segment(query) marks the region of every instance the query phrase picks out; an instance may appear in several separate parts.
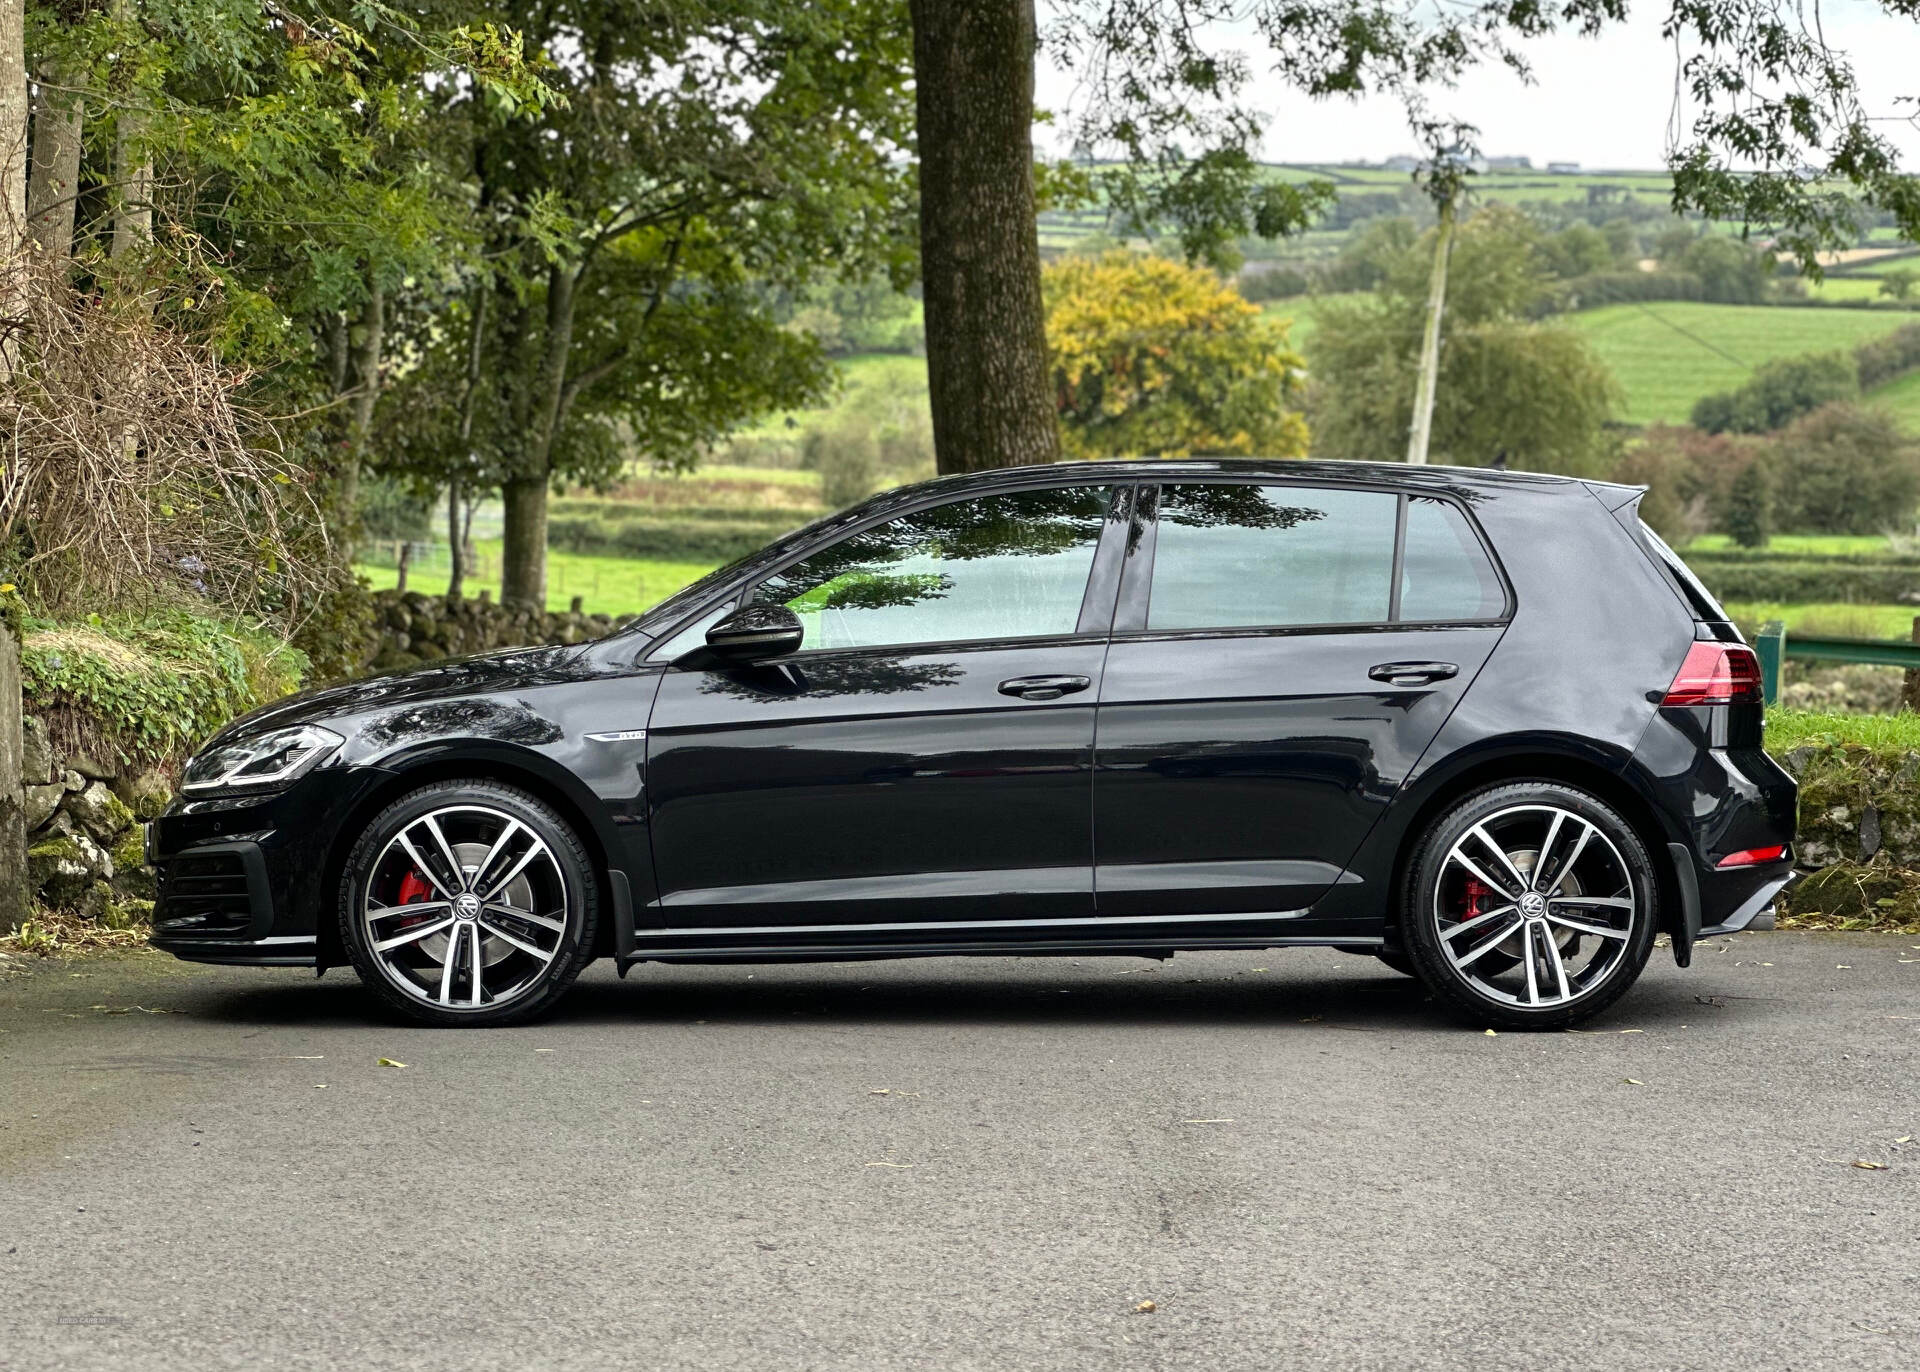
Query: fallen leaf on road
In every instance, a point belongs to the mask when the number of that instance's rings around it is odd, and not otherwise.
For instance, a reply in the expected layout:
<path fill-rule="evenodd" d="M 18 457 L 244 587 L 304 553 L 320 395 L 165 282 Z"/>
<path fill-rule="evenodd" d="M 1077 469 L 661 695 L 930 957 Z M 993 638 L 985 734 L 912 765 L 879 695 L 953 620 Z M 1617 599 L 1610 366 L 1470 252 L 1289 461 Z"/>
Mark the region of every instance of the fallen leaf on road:
<path fill-rule="evenodd" d="M 1259 973 L 1264 973 L 1269 971 L 1269 969 L 1265 967 L 1258 967 L 1251 969 L 1252 972 Z"/>
<path fill-rule="evenodd" d="M 532 1051 L 536 1053 L 551 1053 L 557 1050 L 550 1048 L 536 1048 Z"/>
<path fill-rule="evenodd" d="M 1154 1313 L 1157 1309 L 1157 1303 L 1150 1299 L 1145 1299 L 1136 1304 L 1133 1308 L 1132 1313 L 1141 1314 Z"/>
<path fill-rule="evenodd" d="M 874 1167 L 889 1168 L 907 1170 L 912 1168 L 913 1164 L 900 1164 L 891 1162 L 879 1161 L 874 1162 L 868 1162 L 863 1165 L 867 1167 Z"/>
<path fill-rule="evenodd" d="M 1893 1141 L 1897 1144 L 1903 1144 L 1911 1142 L 1912 1136 L 1903 1136 Z"/>
<path fill-rule="evenodd" d="M 1236 1122 L 1231 1118 L 1195 1118 L 1182 1120 L 1186 1124 L 1219 1124 Z"/>
<path fill-rule="evenodd" d="M 1304 1023 L 1312 1023 L 1321 1021 L 1322 1016 L 1316 1015 L 1304 1017 L 1298 1021 Z"/>
<path fill-rule="evenodd" d="M 868 1091 L 870 1095 L 886 1095 L 891 1094 L 890 1088 L 881 1088 Z"/>
<path fill-rule="evenodd" d="M 1861 1159 L 1856 1159 L 1851 1164 L 1853 1168 L 1864 1170 L 1888 1170 L 1887 1164 Z"/>
<path fill-rule="evenodd" d="M 315 1084 L 315 1089 L 327 1089 L 327 1084 L 323 1083 Z"/>
<path fill-rule="evenodd" d="M 377 1066 L 392 1068 L 405 1068 L 407 1064 L 385 1057 L 380 1057 L 377 1061 Z"/>
<path fill-rule="evenodd" d="M 1497 1036 L 1495 1029 L 1489 1028 L 1484 1031 L 1485 1036 Z"/>
<path fill-rule="evenodd" d="M 1646 1085 L 1643 1081 L 1628 1077 L 1622 1079 L 1625 1084 L 1629 1084 L 1637 1086 L 1642 1086 Z"/>
<path fill-rule="evenodd" d="M 1616 1032 L 1623 1034 L 1637 1034 L 1644 1033 L 1645 1030 L 1634 1028 L 1620 1030 Z"/>
<path fill-rule="evenodd" d="M 1851 965 L 1840 964 L 1836 966 L 1836 970 L 1853 970 Z"/>

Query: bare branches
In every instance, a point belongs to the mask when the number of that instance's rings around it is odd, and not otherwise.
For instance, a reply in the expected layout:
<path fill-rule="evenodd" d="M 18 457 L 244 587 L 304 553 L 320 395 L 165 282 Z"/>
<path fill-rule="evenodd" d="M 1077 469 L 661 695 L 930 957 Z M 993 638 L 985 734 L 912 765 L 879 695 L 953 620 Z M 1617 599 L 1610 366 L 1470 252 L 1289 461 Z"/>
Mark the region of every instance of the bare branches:
<path fill-rule="evenodd" d="M 241 612 L 285 615 L 305 601 L 317 560 L 293 555 L 293 546 L 320 526 L 303 471 L 281 454 L 274 428 L 239 399 L 249 377 L 221 363 L 211 350 L 155 321 L 165 303 L 137 291 L 103 294 L 77 292 L 67 283 L 59 260 L 25 252 L 0 263 L 19 313 L 0 322 L 19 364 L 0 386 L 0 569 L 49 609 L 160 600 L 187 592 Z"/>

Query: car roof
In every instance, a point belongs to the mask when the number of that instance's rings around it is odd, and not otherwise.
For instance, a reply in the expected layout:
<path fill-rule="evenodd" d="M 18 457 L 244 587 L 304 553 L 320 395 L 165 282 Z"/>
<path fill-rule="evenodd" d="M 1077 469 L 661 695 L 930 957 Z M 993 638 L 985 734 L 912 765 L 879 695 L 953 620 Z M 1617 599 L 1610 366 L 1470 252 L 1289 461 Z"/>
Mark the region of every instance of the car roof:
<path fill-rule="evenodd" d="M 1039 476 L 1077 480 L 1200 477 L 1214 476 L 1269 477 L 1290 481 L 1369 482 L 1439 490 L 1561 489 L 1593 491 L 1611 510 L 1646 488 L 1548 473 L 1491 468 L 1317 459 L 1128 459 L 1120 460 L 1071 461 L 952 474 L 905 489 L 924 492 L 933 487 L 972 488 L 1009 480 L 1024 481 Z"/>

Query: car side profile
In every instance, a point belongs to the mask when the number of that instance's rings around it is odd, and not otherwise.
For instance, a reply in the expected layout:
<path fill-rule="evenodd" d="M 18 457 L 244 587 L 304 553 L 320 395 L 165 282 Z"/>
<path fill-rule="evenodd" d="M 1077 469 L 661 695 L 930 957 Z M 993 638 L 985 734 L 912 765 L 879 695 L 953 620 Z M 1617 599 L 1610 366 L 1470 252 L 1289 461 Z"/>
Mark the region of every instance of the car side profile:
<path fill-rule="evenodd" d="M 1472 1023 L 1550 1029 L 1593 1015 L 1629 990 L 1662 933 L 1683 967 L 1700 937 L 1746 928 L 1790 880 L 1796 790 L 1764 752 L 1758 663 L 1718 605 L 1636 515 L 1641 489 L 1525 472 L 1327 462 L 1073 463 L 945 478 L 881 495 L 703 578 L 604 640 L 457 660 L 306 693 L 237 720 L 189 762 L 178 799 L 148 831 L 159 883 L 154 943 L 203 962 L 354 968 L 376 996 L 413 1019 L 452 1026 L 519 1022 L 549 1009 L 588 963 L 797 961 L 944 955 L 1128 955 L 1320 945 L 1379 957 Z"/>

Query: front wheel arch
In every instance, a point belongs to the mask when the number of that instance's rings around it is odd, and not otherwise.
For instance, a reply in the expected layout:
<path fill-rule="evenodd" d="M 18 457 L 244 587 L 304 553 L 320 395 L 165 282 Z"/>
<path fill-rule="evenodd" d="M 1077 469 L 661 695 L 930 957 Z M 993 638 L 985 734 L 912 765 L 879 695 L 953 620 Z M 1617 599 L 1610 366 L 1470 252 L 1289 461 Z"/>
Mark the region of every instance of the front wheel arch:
<path fill-rule="evenodd" d="M 351 850 L 368 823 L 402 795 L 437 782 L 469 780 L 496 782 L 524 790 L 546 804 L 571 826 L 590 856 L 602 918 L 597 923 L 593 951 L 595 958 L 613 955 L 614 922 L 621 914 L 613 898 L 609 857 L 600 834 L 575 799 L 536 770 L 496 755 L 478 756 L 435 757 L 388 773 L 360 799 L 338 825 L 329 847 L 323 872 L 325 903 L 318 914 L 317 970 L 349 965 L 350 960 L 340 937 L 333 893 L 338 891 Z"/>

